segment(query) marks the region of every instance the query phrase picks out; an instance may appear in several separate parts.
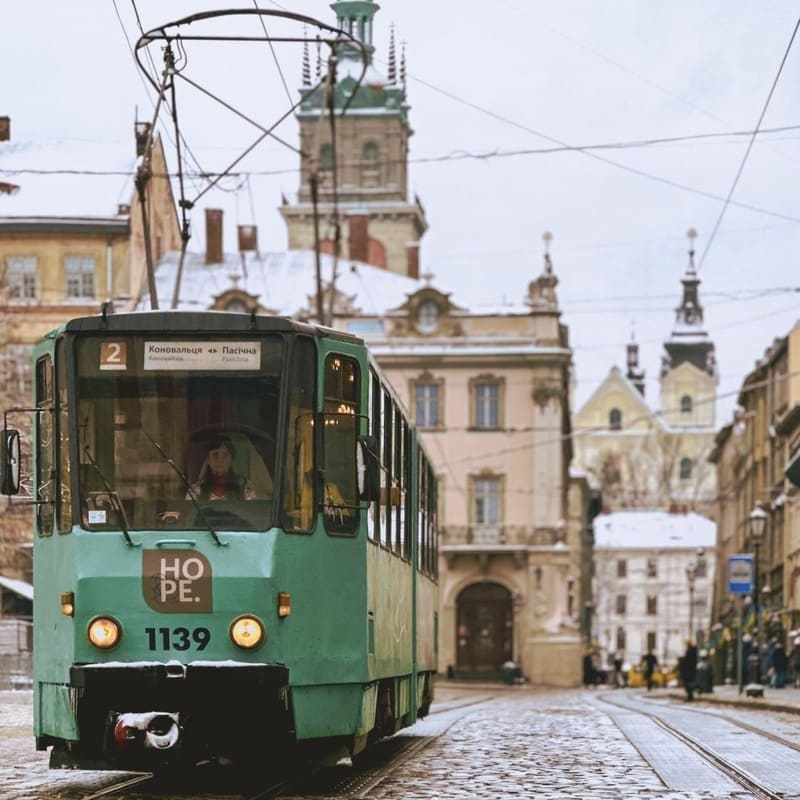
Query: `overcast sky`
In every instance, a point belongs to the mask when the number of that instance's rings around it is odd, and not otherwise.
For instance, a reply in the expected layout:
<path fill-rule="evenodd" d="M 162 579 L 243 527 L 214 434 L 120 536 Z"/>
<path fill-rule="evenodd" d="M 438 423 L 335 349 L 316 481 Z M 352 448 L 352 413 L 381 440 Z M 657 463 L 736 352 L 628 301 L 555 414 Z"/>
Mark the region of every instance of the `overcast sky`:
<path fill-rule="evenodd" d="M 410 183 L 426 210 L 430 228 L 422 241 L 421 264 L 441 288 L 466 287 L 483 299 L 520 301 L 542 266 L 542 233 L 552 231 L 551 255 L 559 281 L 558 294 L 575 353 L 578 406 L 585 401 L 614 364 L 625 368 L 625 347 L 633 332 L 640 345 L 649 405 L 659 407 L 657 382 L 663 341 L 671 331 L 688 257 L 687 230 L 697 229 L 696 251 L 707 330 L 716 344 L 720 375 L 717 426 L 727 424 L 740 383 L 775 337 L 785 335 L 800 317 L 800 113 L 800 41 L 790 44 L 800 13 L 797 2 L 725 0 L 486 1 L 383 0 L 375 21 L 376 67 L 385 72 L 390 25 L 394 24 L 398 50 L 405 41 L 412 136 Z M 191 13 L 226 7 L 209 3 L 150 0 L 4 3 L 0 33 L 1 113 L 12 117 L 12 136 L 41 142 L 64 139 L 98 142 L 130 141 L 134 118 L 152 119 L 154 98 L 131 54 L 139 33 Z M 272 125 L 296 99 L 301 77 L 301 50 L 284 46 L 270 53 L 263 43 L 243 57 L 244 45 L 190 56 L 192 75 L 227 102 Z M 241 165 L 252 174 L 200 199 L 190 249 L 202 250 L 202 208 L 225 205 L 228 224 L 256 222 L 262 250 L 285 249 L 285 227 L 276 210 L 282 192 L 292 198 L 298 186 L 297 155 L 287 147 L 265 143 Z M 255 136 L 241 124 L 227 126 L 211 103 L 180 98 L 181 130 L 201 164 L 221 164 Z M 257 0 L 260 8 L 290 10 L 335 25 L 329 3 L 318 0 L 278 3 Z M 297 146 L 297 125 L 291 116 L 280 130 L 289 145 Z"/>

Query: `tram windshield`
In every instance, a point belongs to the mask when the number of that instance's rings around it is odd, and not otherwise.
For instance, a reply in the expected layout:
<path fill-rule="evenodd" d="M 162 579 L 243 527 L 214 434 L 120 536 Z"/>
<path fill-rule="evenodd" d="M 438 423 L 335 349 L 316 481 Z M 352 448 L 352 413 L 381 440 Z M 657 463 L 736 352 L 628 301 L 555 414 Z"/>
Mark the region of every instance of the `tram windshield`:
<path fill-rule="evenodd" d="M 80 515 L 83 526 L 90 529 L 163 529 L 266 530 L 272 523 L 273 484 L 276 480 L 276 448 L 284 341 L 278 336 L 243 338 L 118 336 L 82 338 L 77 341 L 76 417 L 78 450 Z"/>

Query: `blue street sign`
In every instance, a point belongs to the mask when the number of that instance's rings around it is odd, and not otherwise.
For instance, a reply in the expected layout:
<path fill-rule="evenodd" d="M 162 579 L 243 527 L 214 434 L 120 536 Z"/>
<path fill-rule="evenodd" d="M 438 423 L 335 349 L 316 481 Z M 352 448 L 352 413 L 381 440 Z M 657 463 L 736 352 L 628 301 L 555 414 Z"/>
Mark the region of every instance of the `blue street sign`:
<path fill-rule="evenodd" d="M 754 560 L 752 554 L 737 554 L 729 557 L 728 562 L 729 593 L 734 594 L 746 595 L 753 593 L 753 576 Z"/>

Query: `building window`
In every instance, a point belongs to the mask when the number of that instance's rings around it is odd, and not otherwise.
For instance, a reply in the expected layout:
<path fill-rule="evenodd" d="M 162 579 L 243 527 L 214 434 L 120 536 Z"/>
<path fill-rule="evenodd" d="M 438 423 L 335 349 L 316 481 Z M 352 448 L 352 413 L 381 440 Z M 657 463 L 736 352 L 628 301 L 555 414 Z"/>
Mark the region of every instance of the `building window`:
<path fill-rule="evenodd" d="M 473 427 L 480 429 L 496 429 L 500 427 L 501 386 L 499 382 L 486 380 L 475 380 L 472 385 L 473 419 Z"/>
<path fill-rule="evenodd" d="M 625 578 L 627 575 L 627 562 L 624 560 L 617 560 L 617 578 Z"/>
<path fill-rule="evenodd" d="M 499 477 L 481 477 L 472 479 L 472 499 L 471 520 L 474 525 L 495 525 L 500 522 L 501 490 L 501 482 Z"/>
<path fill-rule="evenodd" d="M 648 631 L 646 636 L 647 646 L 647 650 L 655 653 L 657 646 L 657 641 L 656 632 L 652 631 Z"/>
<path fill-rule="evenodd" d="M 656 578 L 658 575 L 657 560 L 653 558 L 647 558 L 647 578 Z"/>
<path fill-rule="evenodd" d="M 646 600 L 647 608 L 647 615 L 653 616 L 658 614 L 657 607 L 658 605 L 657 600 L 657 596 L 648 596 Z"/>
<path fill-rule="evenodd" d="M 65 265 L 66 269 L 67 284 L 66 291 L 67 298 L 94 299 L 95 295 L 95 259 L 91 257 L 67 257 Z"/>
<path fill-rule="evenodd" d="M 437 381 L 422 380 L 413 383 L 413 390 L 415 422 L 418 427 L 437 427 L 442 424 L 441 411 L 441 383 Z"/>
<path fill-rule="evenodd" d="M 691 478 L 692 474 L 692 460 L 687 457 L 681 459 L 679 468 L 681 480 L 687 480 Z"/>
<path fill-rule="evenodd" d="M 371 140 L 365 143 L 362 150 L 361 184 L 365 188 L 375 188 L 380 186 L 380 151 L 377 143 Z"/>
<path fill-rule="evenodd" d="M 683 395 L 680 400 L 680 408 L 681 414 L 690 414 L 692 411 L 692 398 L 688 395 Z"/>
<path fill-rule="evenodd" d="M 438 326 L 440 313 L 439 305 L 432 300 L 429 299 L 422 302 L 418 307 L 416 317 L 416 324 L 419 331 L 423 333 L 431 333 L 435 331 Z"/>
<path fill-rule="evenodd" d="M 28 300 L 36 298 L 36 286 L 37 258 L 33 256 L 8 256 L 7 261 L 7 273 L 8 295 L 9 300 Z"/>
<path fill-rule="evenodd" d="M 321 145 L 319 159 L 319 169 L 325 171 L 330 171 L 333 169 L 334 159 L 334 153 L 333 146 L 329 143 Z"/>
<path fill-rule="evenodd" d="M 626 595 L 616 595 L 616 613 L 619 615 L 626 615 Z"/>
<path fill-rule="evenodd" d="M 626 649 L 626 638 L 625 629 L 619 626 L 616 631 L 616 650 L 622 654 Z"/>
<path fill-rule="evenodd" d="M 622 415 L 621 411 L 617 408 L 613 408 L 609 413 L 609 429 L 614 430 L 621 430 L 622 426 Z"/>

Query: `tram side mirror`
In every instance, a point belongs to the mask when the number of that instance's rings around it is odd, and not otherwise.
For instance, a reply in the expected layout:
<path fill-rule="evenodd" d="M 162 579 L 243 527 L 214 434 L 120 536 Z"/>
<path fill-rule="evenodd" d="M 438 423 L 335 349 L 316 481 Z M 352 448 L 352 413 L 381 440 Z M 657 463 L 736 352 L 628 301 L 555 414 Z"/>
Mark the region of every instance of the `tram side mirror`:
<path fill-rule="evenodd" d="M 0 489 L 4 495 L 18 494 L 20 482 L 20 440 L 18 430 L 5 428 L 2 432 L 2 437 L 0 441 L 0 469 L 2 469 L 2 483 Z"/>
<path fill-rule="evenodd" d="M 359 498 L 368 502 L 379 500 L 380 491 L 379 468 L 377 454 L 377 439 L 372 436 L 359 436 L 356 447 L 356 457 L 357 477 Z"/>

